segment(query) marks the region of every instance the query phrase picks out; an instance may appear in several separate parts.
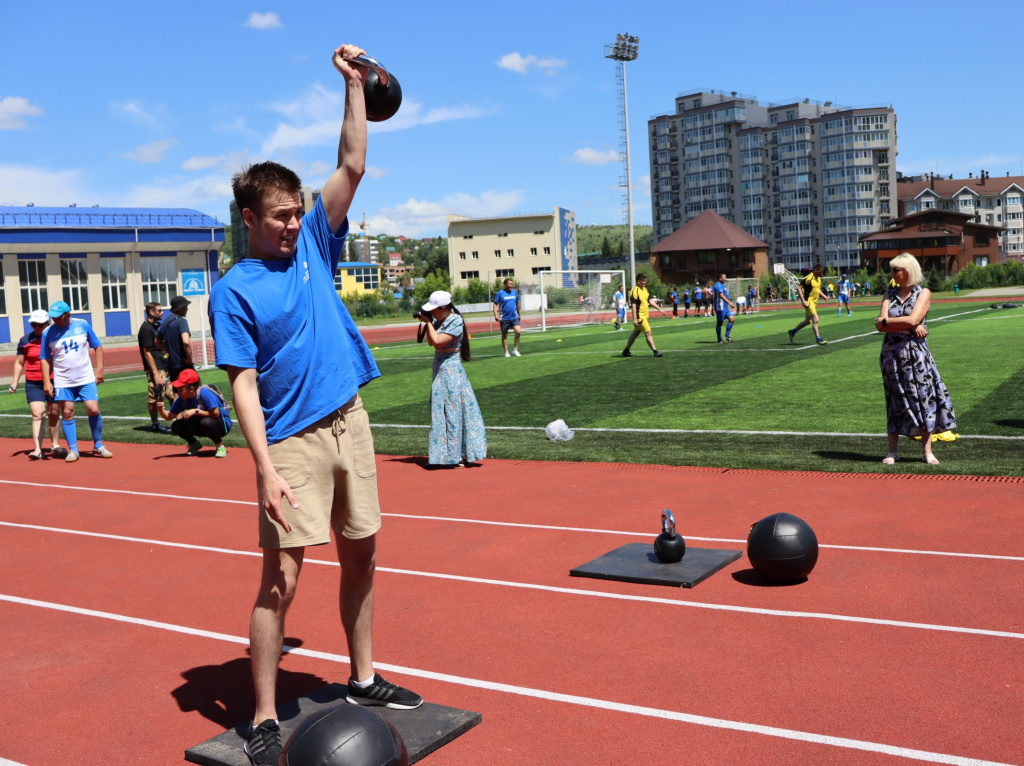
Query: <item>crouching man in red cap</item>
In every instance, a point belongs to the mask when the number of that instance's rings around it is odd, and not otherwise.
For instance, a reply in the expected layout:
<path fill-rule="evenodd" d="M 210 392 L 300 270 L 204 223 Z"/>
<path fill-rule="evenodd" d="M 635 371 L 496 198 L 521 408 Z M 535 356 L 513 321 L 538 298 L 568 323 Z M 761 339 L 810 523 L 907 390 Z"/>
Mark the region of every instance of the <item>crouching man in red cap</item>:
<path fill-rule="evenodd" d="M 232 426 L 227 404 L 215 388 L 200 385 L 198 373 L 193 369 L 186 369 L 171 383 L 177 394 L 171 405 L 169 412 L 164 410 L 163 401 L 159 400 L 157 404 L 159 414 L 172 423 L 171 432 L 188 442 L 187 456 L 198 455 L 201 445 L 198 436 L 204 436 L 212 440 L 216 448 L 215 457 L 222 458 L 227 456 L 227 450 L 221 439 L 231 430 Z"/>

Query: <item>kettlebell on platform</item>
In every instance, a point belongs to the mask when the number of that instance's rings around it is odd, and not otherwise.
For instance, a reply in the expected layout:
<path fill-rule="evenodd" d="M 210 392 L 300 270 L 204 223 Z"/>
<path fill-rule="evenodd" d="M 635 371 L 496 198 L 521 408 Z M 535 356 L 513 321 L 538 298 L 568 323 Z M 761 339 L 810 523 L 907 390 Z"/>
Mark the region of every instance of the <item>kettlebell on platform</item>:
<path fill-rule="evenodd" d="M 364 84 L 364 95 L 368 121 L 377 122 L 385 121 L 398 112 L 402 102 L 402 89 L 397 79 L 384 66 L 374 59 L 367 56 L 358 56 L 349 61 L 368 69 Z"/>
<path fill-rule="evenodd" d="M 677 563 L 685 556 L 685 542 L 682 536 L 677 534 L 675 530 L 676 522 L 671 510 L 665 509 L 662 512 L 662 526 L 663 530 L 654 541 L 654 550 L 657 557 L 662 563 Z"/>

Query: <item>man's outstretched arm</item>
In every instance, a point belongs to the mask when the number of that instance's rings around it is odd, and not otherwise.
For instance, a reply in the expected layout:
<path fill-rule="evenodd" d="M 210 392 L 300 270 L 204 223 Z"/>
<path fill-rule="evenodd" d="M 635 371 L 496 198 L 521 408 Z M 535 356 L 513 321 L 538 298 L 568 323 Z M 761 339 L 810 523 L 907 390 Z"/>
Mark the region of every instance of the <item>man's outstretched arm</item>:
<path fill-rule="evenodd" d="M 367 147 L 367 131 L 365 102 L 363 85 L 367 69 L 350 63 L 350 59 L 365 54 L 365 50 L 353 45 L 342 45 L 333 53 L 333 65 L 344 78 L 346 87 L 344 118 L 339 143 L 337 168 L 325 184 L 321 193 L 321 199 L 332 231 L 337 231 L 348 214 L 356 190 L 364 173 Z"/>

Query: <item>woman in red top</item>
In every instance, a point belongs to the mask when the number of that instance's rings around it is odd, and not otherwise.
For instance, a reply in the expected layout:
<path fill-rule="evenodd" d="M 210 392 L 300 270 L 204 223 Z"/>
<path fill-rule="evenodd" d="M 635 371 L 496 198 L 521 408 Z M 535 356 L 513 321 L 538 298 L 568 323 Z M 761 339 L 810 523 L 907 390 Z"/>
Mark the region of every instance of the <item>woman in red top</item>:
<path fill-rule="evenodd" d="M 44 434 L 44 422 L 48 414 L 51 443 L 51 455 L 55 457 L 66 456 L 66 452 L 59 447 L 59 416 L 57 405 L 45 395 L 40 360 L 41 341 L 43 333 L 49 324 L 49 316 L 45 310 L 35 310 L 30 316 L 29 322 L 33 330 L 19 341 L 10 391 L 15 393 L 24 370 L 26 395 L 32 414 L 32 431 L 35 449 L 29 453 L 29 458 L 34 460 L 43 459 L 42 441 Z"/>

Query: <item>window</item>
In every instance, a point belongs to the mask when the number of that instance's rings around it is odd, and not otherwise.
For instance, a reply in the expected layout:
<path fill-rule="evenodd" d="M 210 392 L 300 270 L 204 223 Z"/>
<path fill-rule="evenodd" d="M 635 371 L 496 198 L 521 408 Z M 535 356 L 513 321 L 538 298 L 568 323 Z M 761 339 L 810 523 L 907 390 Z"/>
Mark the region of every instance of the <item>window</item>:
<path fill-rule="evenodd" d="M 178 294 L 176 265 L 174 256 L 141 257 L 141 275 L 143 291 L 143 303 L 157 302 L 164 306 L 168 306 L 171 299 Z"/>
<path fill-rule="evenodd" d="M 544 255 L 550 255 L 550 247 L 544 247 L 543 252 Z"/>
<path fill-rule="evenodd" d="M 530 248 L 530 255 L 533 256 L 537 256 L 538 252 L 537 248 L 533 247 L 534 248 Z"/>
<path fill-rule="evenodd" d="M 974 260 L 974 264 L 979 267 L 984 267 L 989 265 L 989 256 L 975 256 Z"/>
<path fill-rule="evenodd" d="M 534 235 L 542 235 L 546 232 L 542 231 L 538 230 L 539 231 L 533 231 Z"/>
<path fill-rule="evenodd" d="M 507 252 L 507 257 L 511 258 L 514 257 L 514 250 L 512 249 L 508 249 Z"/>
<path fill-rule="evenodd" d="M 1021 195 L 1008 195 L 1006 198 L 1006 205 L 1021 205 Z"/>
<path fill-rule="evenodd" d="M 473 237 L 474 235 L 469 234 L 471 235 L 463 235 L 463 239 L 473 239 Z"/>
<path fill-rule="evenodd" d="M 495 272 L 496 277 L 501 278 L 507 278 L 514 277 L 514 269 L 497 269 Z"/>
<path fill-rule="evenodd" d="M 961 198 L 959 201 L 959 205 L 961 208 L 968 207 L 974 207 L 974 202 L 973 198 Z"/>
<path fill-rule="evenodd" d="M 115 258 L 101 258 L 101 277 L 103 297 L 103 305 L 105 310 L 123 310 L 128 309 L 127 298 L 125 259 L 121 257 Z"/>
<path fill-rule="evenodd" d="M 365 290 L 376 290 L 379 286 L 379 269 L 375 267 L 368 267 L 366 268 L 353 268 L 347 269 L 354 278 L 358 284 L 362 285 Z"/>
<path fill-rule="evenodd" d="M 504 233 L 500 233 L 497 235 L 499 238 L 508 236 L 508 233 L 506 232 Z"/>
<path fill-rule="evenodd" d="M 22 313 L 26 315 L 37 309 L 48 309 L 49 303 L 46 285 L 46 277 L 45 260 L 20 260 L 18 264 L 22 309 Z"/>
<path fill-rule="evenodd" d="M 541 272 L 547 272 L 551 271 L 551 267 L 536 267 L 532 269 L 532 275 L 536 275 Z"/>
<path fill-rule="evenodd" d="M 501 250 L 499 249 L 495 249 L 494 252 L 494 257 L 498 259 L 502 258 Z"/>
<path fill-rule="evenodd" d="M 60 259 L 61 280 L 63 300 L 70 305 L 72 311 L 89 311 L 87 284 L 86 262 L 84 258 Z"/>
<path fill-rule="evenodd" d="M 989 235 L 986 233 L 979 233 L 974 235 L 974 242 L 975 246 L 982 247 L 989 246 L 990 242 Z"/>
<path fill-rule="evenodd" d="M 334 277 L 334 287 L 337 292 L 341 292 L 343 289 L 343 271 L 340 266 L 336 271 Z"/>
<path fill-rule="evenodd" d="M 475 279 L 479 279 L 479 271 L 461 271 L 460 274 L 460 278 L 464 280 Z"/>
<path fill-rule="evenodd" d="M 464 252 L 459 252 L 459 259 L 462 260 L 466 260 L 466 253 Z"/>

